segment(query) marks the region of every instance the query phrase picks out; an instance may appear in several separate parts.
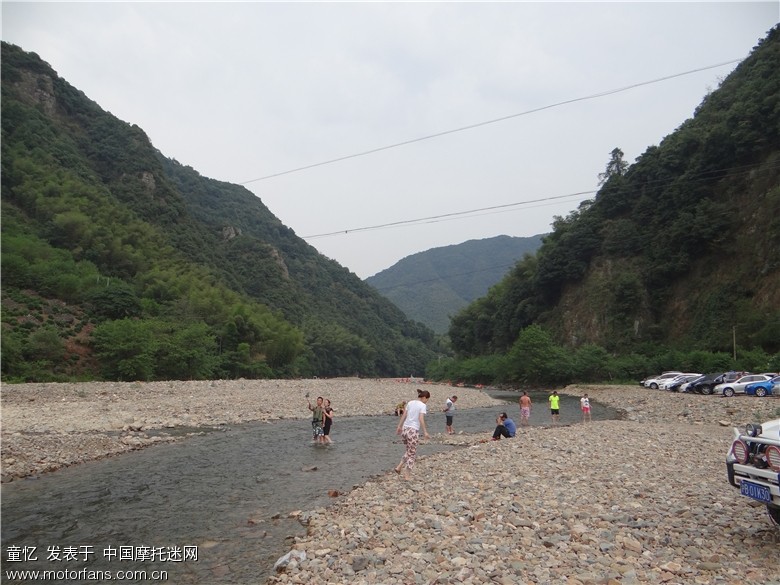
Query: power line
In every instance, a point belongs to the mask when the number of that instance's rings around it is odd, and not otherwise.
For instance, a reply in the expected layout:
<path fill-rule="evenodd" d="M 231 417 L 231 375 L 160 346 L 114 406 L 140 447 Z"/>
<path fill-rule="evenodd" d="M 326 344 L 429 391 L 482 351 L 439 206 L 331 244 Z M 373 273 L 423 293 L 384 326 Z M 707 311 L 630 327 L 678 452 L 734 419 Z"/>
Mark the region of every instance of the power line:
<path fill-rule="evenodd" d="M 315 239 L 323 237 L 353 233 L 419 223 L 428 222 L 432 220 L 442 220 L 448 218 L 458 218 L 472 214 L 495 210 L 505 210 L 509 208 L 524 205 L 591 194 L 598 192 L 592 189 L 591 191 L 586 191 L 542 198 L 533 200 L 512 203 L 444 214 L 394 222 L 331 232 L 302 237 L 303 240 Z"/>
<path fill-rule="evenodd" d="M 502 213 L 510 210 L 514 207 L 560 200 L 573 197 L 596 194 L 600 190 L 588 190 L 563 195 L 559 195 L 512 203 L 424 217 L 350 229 L 341 230 L 301 237 L 307 240 L 396 227 L 455 220 L 493 213 Z M 642 183 L 643 186 L 654 188 L 662 188 L 670 184 L 686 185 L 749 174 L 753 172 L 760 164 L 752 164 L 720 169 L 706 170 L 691 176 L 685 180 L 679 180 L 674 178 L 649 180 Z M 763 171 L 773 170 L 780 166 L 780 162 L 766 165 Z"/>
<path fill-rule="evenodd" d="M 372 285 L 378 292 L 407 288 L 421 284 L 433 282 L 438 282 L 445 279 L 463 276 L 470 276 L 474 274 L 505 268 L 513 268 L 522 258 L 521 258 L 509 264 L 504 264 L 486 267 L 466 272 L 446 274 L 437 277 L 424 280 L 418 280 L 411 283 L 401 283 L 389 286 L 381 286 L 379 287 Z M 702 172 L 684 183 L 693 183 L 703 181 L 710 179 L 718 179 L 727 177 L 733 177 L 752 173 L 758 165 L 743 165 L 724 169 L 715 169 Z M 665 180 L 646 181 L 643 185 L 656 186 L 663 186 L 675 181 Z M 774 170 L 780 167 L 780 162 L 776 162 L 765 166 L 763 170 L 768 171 Z M 718 176 L 709 176 L 707 175 L 721 174 Z M 724 175 L 719 173 L 728 173 Z"/>
<path fill-rule="evenodd" d="M 573 103 L 595 99 L 623 92 L 640 87 L 736 63 L 742 59 L 736 59 L 658 78 L 586 96 L 566 100 L 518 113 L 428 135 L 373 149 L 275 173 L 238 183 L 240 185 L 244 185 L 306 170 L 372 154 L 455 133 L 477 128 Z"/>

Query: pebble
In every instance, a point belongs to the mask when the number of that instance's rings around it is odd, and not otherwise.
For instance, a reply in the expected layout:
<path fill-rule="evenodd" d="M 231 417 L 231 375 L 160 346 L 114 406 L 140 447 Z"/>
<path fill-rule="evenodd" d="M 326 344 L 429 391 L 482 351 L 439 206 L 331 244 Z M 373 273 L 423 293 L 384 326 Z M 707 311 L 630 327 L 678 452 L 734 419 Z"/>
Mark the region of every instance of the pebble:
<path fill-rule="evenodd" d="M 732 427 L 780 417 L 780 399 L 686 395 L 645 389 L 638 386 L 572 386 L 558 391 L 578 396 L 587 391 L 591 399 L 621 410 L 622 419 L 567 426 L 522 428 L 514 439 L 487 443 L 483 434 L 433 438 L 461 448 L 420 458 L 410 482 L 390 472 L 365 482 L 327 507 L 292 513 L 307 529 L 306 536 L 296 537 L 266 584 L 312 584 L 343 583 L 397 585 L 447 583 L 478 584 L 482 583 L 558 585 L 705 584 L 780 585 L 780 530 L 772 525 L 762 507 L 743 497 L 726 480 L 724 459 L 731 442 Z M 3 385 L 2 456 L 4 481 L 154 444 L 167 439 L 161 429 L 184 424 L 193 427 L 308 416 L 304 394 L 331 397 L 338 416 L 389 414 L 397 402 L 414 398 L 420 383 L 352 379 L 247 381 Z M 435 399 L 458 392 L 460 409 L 494 405 L 495 401 L 478 390 L 425 384 Z M 547 417 L 546 409 L 538 404 L 531 417 Z"/>
<path fill-rule="evenodd" d="M 174 432 L 181 426 L 201 433 L 203 429 L 227 429 L 231 425 L 254 421 L 308 418 L 307 397 L 314 403 L 319 395 L 332 401 L 337 416 L 391 415 L 397 403 L 417 398 L 416 388 L 424 388 L 432 392 L 432 399 L 442 399 L 456 392 L 450 386 L 424 383 L 420 380 L 338 378 L 306 380 L 220 380 L 198 381 L 53 383 L 41 384 L 4 384 L 0 396 L 2 407 L 2 481 L 7 482 L 83 462 L 112 456 L 160 443 L 186 439 L 191 433 Z M 502 404 L 477 389 L 458 388 L 458 408 L 472 408 Z M 143 434 L 155 431 L 154 437 Z"/>
<path fill-rule="evenodd" d="M 514 583 L 554 585 L 707 584 L 780 585 L 780 529 L 772 525 L 766 513 L 727 483 L 724 458 L 731 442 L 731 427 L 780 417 L 780 400 L 743 397 L 688 396 L 632 387 L 568 387 L 563 392 L 578 395 L 587 390 L 591 399 L 621 409 L 624 419 L 569 426 L 521 428 L 515 439 L 484 443 L 484 436 L 458 436 L 462 449 L 419 459 L 411 482 L 403 481 L 393 473 L 369 481 L 329 508 L 312 511 L 306 536 L 295 539 L 293 550 L 310 553 L 328 550 L 317 558 L 331 568 L 326 576 L 317 564 L 305 560 L 270 577 L 266 583 L 379 583 L 389 585 L 449 583 Z M 384 563 L 370 562 L 380 546 Z"/>

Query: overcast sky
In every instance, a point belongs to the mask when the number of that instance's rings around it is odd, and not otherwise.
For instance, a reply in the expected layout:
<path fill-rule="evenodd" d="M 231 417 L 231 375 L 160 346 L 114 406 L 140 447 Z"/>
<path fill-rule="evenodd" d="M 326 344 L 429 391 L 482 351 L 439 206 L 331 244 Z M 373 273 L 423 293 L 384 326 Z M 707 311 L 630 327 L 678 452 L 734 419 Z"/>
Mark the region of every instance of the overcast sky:
<path fill-rule="evenodd" d="M 597 98 L 570 103 L 358 157 L 261 180 L 254 179 L 361 153 L 745 57 L 780 17 L 777 1 L 726 3 L 194 3 L 2 3 L 2 38 L 46 60 L 59 75 L 118 118 L 141 127 L 160 151 L 210 178 L 247 185 L 281 221 L 326 255 L 365 279 L 416 251 L 500 235 L 529 236 L 550 231 L 553 216 L 567 216 L 594 189 L 614 147 L 621 147 L 629 163 L 689 118 L 706 94 L 737 66 L 731 64 Z M 378 229 L 364 228 L 487 208 L 491 211 Z"/>

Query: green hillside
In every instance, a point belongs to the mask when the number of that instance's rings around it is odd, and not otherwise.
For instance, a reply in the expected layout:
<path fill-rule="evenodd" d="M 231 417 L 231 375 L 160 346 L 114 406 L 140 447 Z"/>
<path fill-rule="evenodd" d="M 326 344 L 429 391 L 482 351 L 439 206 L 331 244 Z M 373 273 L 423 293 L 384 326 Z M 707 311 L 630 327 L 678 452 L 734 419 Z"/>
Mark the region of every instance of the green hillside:
<path fill-rule="evenodd" d="M 388 376 L 419 374 L 436 353 L 433 332 L 412 320 L 351 272 L 323 256 L 287 228 L 246 188 L 206 178 L 157 151 L 141 128 L 118 120 L 60 77 L 36 55 L 2 43 L 2 374 L 5 381 L 56 380 L 100 378 L 122 380 L 234 377 L 367 375 Z"/>
<path fill-rule="evenodd" d="M 559 217 L 536 255 L 519 263 L 501 283 L 456 316 L 449 332 L 453 347 L 461 357 L 504 356 L 508 360 L 501 375 L 510 380 L 528 377 L 516 367 L 533 340 L 523 335 L 545 336 L 544 343 L 554 343 L 561 371 L 569 358 L 585 347 L 599 356 L 656 355 L 666 351 L 722 353 L 728 360 L 733 352 L 772 355 L 780 350 L 780 82 L 780 31 L 776 26 L 743 62 L 700 105 L 693 116 L 657 146 L 651 146 L 630 166 L 621 160 L 619 148 L 614 151 L 598 194 L 566 217 Z"/>
<path fill-rule="evenodd" d="M 410 318 L 426 325 L 439 334 L 446 333 L 450 325 L 450 318 L 474 300 L 486 294 L 491 286 L 499 282 L 512 266 L 526 254 L 535 252 L 541 244 L 542 235 L 523 238 L 504 235 L 480 240 L 471 240 L 460 244 L 436 248 L 408 256 L 389 268 L 365 280 L 396 305 Z"/>

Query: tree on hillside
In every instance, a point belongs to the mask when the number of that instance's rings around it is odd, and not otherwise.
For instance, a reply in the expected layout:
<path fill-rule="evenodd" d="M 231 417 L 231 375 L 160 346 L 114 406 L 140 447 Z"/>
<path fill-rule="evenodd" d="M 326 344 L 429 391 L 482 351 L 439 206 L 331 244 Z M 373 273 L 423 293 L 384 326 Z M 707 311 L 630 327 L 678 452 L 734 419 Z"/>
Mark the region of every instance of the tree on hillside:
<path fill-rule="evenodd" d="M 620 148 L 616 147 L 611 152 L 611 157 L 606 167 L 605 172 L 599 174 L 599 185 L 602 185 L 608 181 L 612 176 L 623 176 L 629 166 L 627 162 L 623 160 L 624 153 Z"/>

